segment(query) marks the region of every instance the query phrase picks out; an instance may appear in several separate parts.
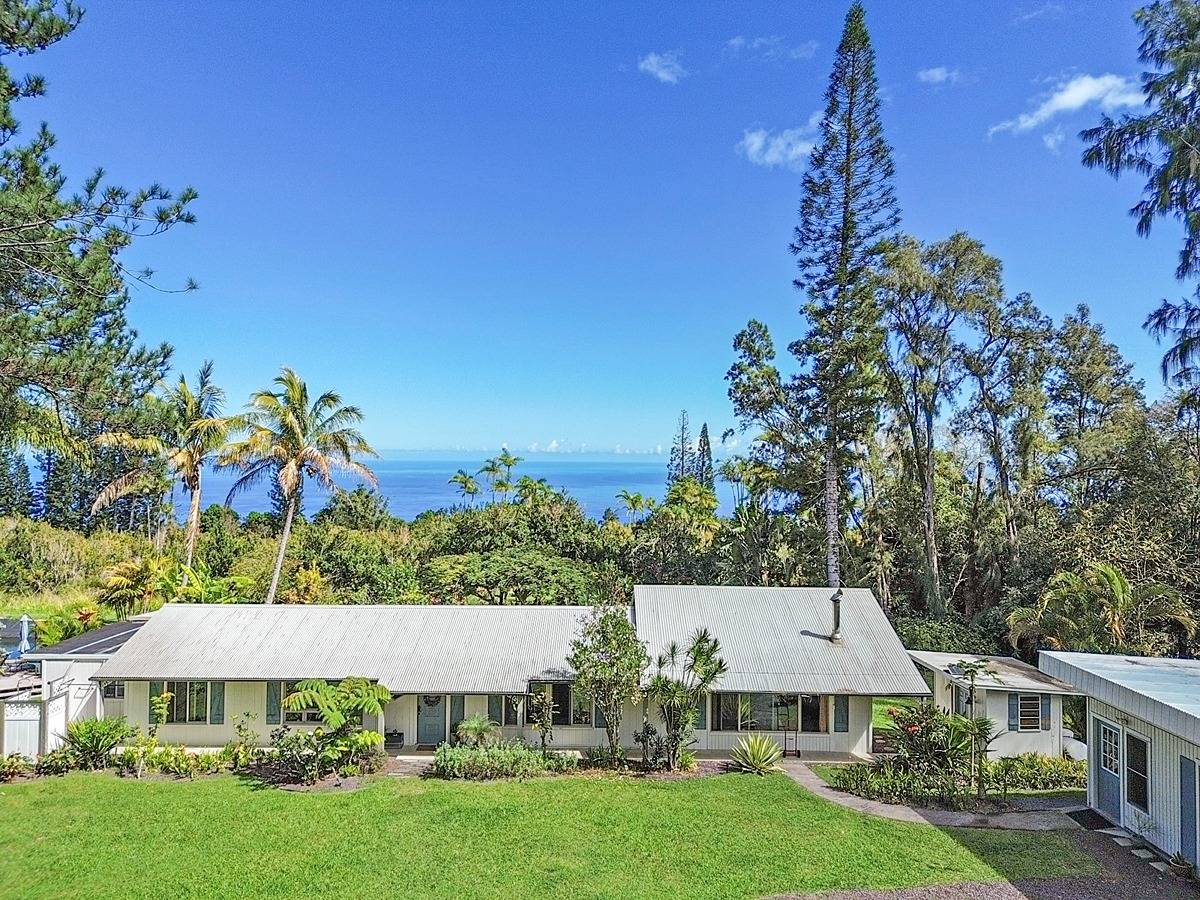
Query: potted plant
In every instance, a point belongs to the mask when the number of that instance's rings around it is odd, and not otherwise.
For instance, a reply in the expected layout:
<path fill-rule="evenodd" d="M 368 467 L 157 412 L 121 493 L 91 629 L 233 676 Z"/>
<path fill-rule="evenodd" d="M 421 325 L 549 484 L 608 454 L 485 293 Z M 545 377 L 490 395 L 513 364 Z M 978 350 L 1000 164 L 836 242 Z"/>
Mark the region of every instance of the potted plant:
<path fill-rule="evenodd" d="M 1194 864 L 1181 853 L 1177 852 L 1168 861 L 1169 868 L 1174 874 L 1183 878 L 1191 878 L 1194 872 Z"/>

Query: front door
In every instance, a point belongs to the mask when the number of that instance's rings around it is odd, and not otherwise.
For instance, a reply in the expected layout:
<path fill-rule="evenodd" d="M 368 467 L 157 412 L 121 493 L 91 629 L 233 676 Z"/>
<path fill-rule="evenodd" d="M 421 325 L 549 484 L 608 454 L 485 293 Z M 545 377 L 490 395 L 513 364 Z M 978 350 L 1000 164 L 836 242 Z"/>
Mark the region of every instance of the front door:
<path fill-rule="evenodd" d="M 445 741 L 446 717 L 445 697 L 441 695 L 418 695 L 417 724 L 417 744 L 435 747 Z"/>
<path fill-rule="evenodd" d="M 1198 808 L 1197 771 L 1196 763 L 1190 758 L 1180 755 L 1180 791 L 1181 853 L 1194 865 L 1200 862 L 1200 833 L 1197 821 Z"/>
<path fill-rule="evenodd" d="M 1097 745 L 1098 751 L 1094 756 L 1094 770 L 1096 789 L 1096 808 L 1116 825 L 1121 825 L 1121 746 L 1120 733 L 1118 729 L 1098 719 L 1093 719 L 1093 734 L 1097 735 Z"/>

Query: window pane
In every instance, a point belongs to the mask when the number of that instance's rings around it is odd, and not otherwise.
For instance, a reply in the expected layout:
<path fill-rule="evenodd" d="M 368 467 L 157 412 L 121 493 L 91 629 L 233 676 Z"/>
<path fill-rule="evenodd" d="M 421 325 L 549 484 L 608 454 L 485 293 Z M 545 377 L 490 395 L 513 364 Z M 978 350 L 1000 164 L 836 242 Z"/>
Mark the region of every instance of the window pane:
<path fill-rule="evenodd" d="M 1032 694 L 1022 694 L 1019 698 L 1019 731 L 1036 731 L 1041 729 L 1041 702 L 1040 695 Z"/>
<path fill-rule="evenodd" d="M 203 723 L 207 721 L 207 682 L 198 681 L 188 683 L 188 721 L 194 723 Z"/>
<path fill-rule="evenodd" d="M 781 731 L 795 730 L 798 720 L 798 695 L 779 694 L 774 696 L 774 730 Z"/>
<path fill-rule="evenodd" d="M 739 724 L 738 714 L 739 698 L 737 694 L 727 693 L 714 694 L 714 724 L 717 730 L 726 731 L 737 731 Z"/>
<path fill-rule="evenodd" d="M 1114 775 L 1119 775 L 1119 755 L 1118 732 L 1106 726 L 1101 726 L 1101 765 L 1105 770 Z"/>
<path fill-rule="evenodd" d="M 503 724 L 507 726 L 517 726 L 520 724 L 519 715 L 519 705 L 522 698 L 518 695 L 508 695 L 505 697 L 504 720 Z"/>
<path fill-rule="evenodd" d="M 571 693 L 572 697 L 571 722 L 575 725 L 590 725 L 592 722 L 592 701 L 581 691 L 572 689 Z"/>
<path fill-rule="evenodd" d="M 553 704 L 552 723 L 556 725 L 569 725 L 571 716 L 571 689 L 568 683 L 552 683 L 550 693 Z"/>
<path fill-rule="evenodd" d="M 502 710 L 503 699 L 502 695 L 492 694 L 488 696 L 488 718 L 492 721 L 501 724 L 503 720 L 503 708 Z"/>
<path fill-rule="evenodd" d="M 706 697 L 702 697 L 700 701 L 697 703 L 696 710 L 695 722 L 694 726 L 696 730 L 707 730 L 707 714 L 708 702 Z"/>
<path fill-rule="evenodd" d="M 748 730 L 771 730 L 773 726 L 774 694 L 753 693 L 743 696 L 749 699 L 749 716 L 747 721 L 743 722 L 743 729 Z"/>
<path fill-rule="evenodd" d="M 1127 800 L 1133 805 L 1148 812 L 1149 808 L 1148 796 L 1149 770 L 1148 745 L 1146 741 L 1127 734 L 1126 745 L 1126 782 Z"/>
<path fill-rule="evenodd" d="M 821 699 L 820 695 L 805 694 L 800 696 L 800 720 L 802 732 L 817 733 L 821 732 Z"/>
<path fill-rule="evenodd" d="M 168 707 L 166 723 L 186 722 L 186 709 L 187 699 L 186 694 L 187 682 L 177 682 L 173 681 L 165 683 L 164 691 L 172 695 Z"/>

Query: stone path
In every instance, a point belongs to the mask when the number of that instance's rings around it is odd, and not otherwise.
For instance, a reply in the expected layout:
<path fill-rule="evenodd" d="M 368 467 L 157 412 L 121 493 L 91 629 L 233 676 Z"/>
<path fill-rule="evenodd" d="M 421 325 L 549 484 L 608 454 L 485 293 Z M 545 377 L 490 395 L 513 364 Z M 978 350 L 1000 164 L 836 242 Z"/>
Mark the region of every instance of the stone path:
<path fill-rule="evenodd" d="M 1060 810 L 1016 811 L 988 815 L 962 811 L 924 809 L 870 800 L 833 789 L 800 760 L 789 758 L 780 763 L 786 774 L 807 790 L 835 804 L 867 814 L 899 821 L 925 823 L 941 827 L 974 827 L 1037 831 L 1060 830 L 1076 830 L 1081 827 Z"/>

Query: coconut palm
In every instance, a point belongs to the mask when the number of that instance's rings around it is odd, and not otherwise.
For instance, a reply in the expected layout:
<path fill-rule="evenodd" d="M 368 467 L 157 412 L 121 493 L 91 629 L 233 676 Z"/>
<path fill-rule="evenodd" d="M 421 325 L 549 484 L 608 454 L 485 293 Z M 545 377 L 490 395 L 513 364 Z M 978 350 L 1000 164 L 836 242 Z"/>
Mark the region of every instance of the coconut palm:
<path fill-rule="evenodd" d="M 165 463 L 172 476 L 182 482 L 190 497 L 187 525 L 185 566 L 192 566 L 199 529 L 202 475 L 205 467 L 227 443 L 231 420 L 221 415 L 225 392 L 212 382 L 212 361 L 206 361 L 200 369 L 195 390 L 182 374 L 175 385 L 164 386 L 162 400 L 166 410 L 166 430 L 163 436 L 136 436 L 125 433 L 105 433 L 96 439 L 97 444 L 138 451 L 153 457 L 153 461 L 133 469 L 111 482 L 99 493 L 92 506 L 93 514 L 126 495 L 139 492 L 161 463 Z"/>
<path fill-rule="evenodd" d="M 497 458 L 489 458 L 483 465 L 476 474 L 484 476 L 488 481 L 493 503 L 497 490 L 497 482 L 500 481 L 503 473 L 502 467 Z"/>
<path fill-rule="evenodd" d="M 512 469 L 521 462 L 523 458 L 515 456 L 505 447 L 497 457 L 496 462 L 505 469 L 505 480 L 512 482 Z"/>
<path fill-rule="evenodd" d="M 551 499 L 555 493 L 544 477 L 535 479 L 530 476 L 526 475 L 517 480 L 515 487 L 517 498 L 523 504 L 535 506 Z"/>
<path fill-rule="evenodd" d="M 248 411 L 234 418 L 233 428 L 244 436 L 229 445 L 220 457 L 221 465 L 237 468 L 241 473 L 230 490 L 226 502 L 227 506 L 235 495 L 269 477 L 275 478 L 285 505 L 284 520 L 266 604 L 274 601 L 300 492 L 306 477 L 311 477 L 330 490 L 336 488 L 331 472 L 336 469 L 355 474 L 373 487 L 378 484 L 374 473 L 354 457 L 379 455 L 354 426 L 364 418 L 358 407 L 345 405 L 337 393 L 325 392 L 312 401 L 305 381 L 290 368 L 285 367 L 273 381 L 279 390 L 260 390 L 251 395 Z"/>
<path fill-rule="evenodd" d="M 475 496 L 479 493 L 480 489 L 477 480 L 464 470 L 460 468 L 449 480 L 448 483 L 457 485 L 461 496 L 471 502 L 473 502 Z"/>
<path fill-rule="evenodd" d="M 624 489 L 615 496 L 624 506 L 628 519 L 628 524 L 632 525 L 639 514 L 647 508 L 646 498 L 639 492 L 632 492 L 626 489 Z"/>
<path fill-rule="evenodd" d="M 1153 649 L 1152 630 L 1155 626 L 1176 625 L 1190 638 L 1197 633 L 1197 623 L 1186 603 L 1174 590 L 1155 582 L 1133 585 L 1115 566 L 1094 561 L 1083 573 L 1061 572 L 1051 578 L 1036 606 L 1016 608 L 1009 616 L 1010 639 L 1015 646 L 1020 640 L 1033 639 L 1056 649 L 1104 653 L 1143 653 Z"/>

